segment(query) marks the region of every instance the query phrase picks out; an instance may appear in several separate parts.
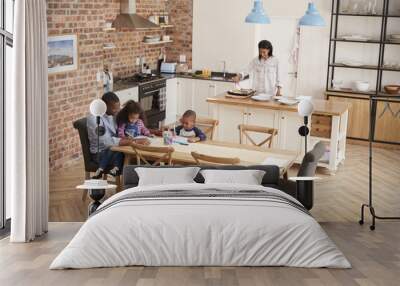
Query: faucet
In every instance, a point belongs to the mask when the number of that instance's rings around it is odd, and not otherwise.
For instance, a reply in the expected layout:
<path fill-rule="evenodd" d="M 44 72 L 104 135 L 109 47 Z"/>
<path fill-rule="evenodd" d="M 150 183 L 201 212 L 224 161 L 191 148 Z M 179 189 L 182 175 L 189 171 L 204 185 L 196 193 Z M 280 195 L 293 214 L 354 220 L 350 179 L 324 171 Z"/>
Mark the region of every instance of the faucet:
<path fill-rule="evenodd" d="M 220 62 L 224 63 L 223 64 L 223 78 L 227 77 L 226 76 L 226 61 L 224 60 Z"/>

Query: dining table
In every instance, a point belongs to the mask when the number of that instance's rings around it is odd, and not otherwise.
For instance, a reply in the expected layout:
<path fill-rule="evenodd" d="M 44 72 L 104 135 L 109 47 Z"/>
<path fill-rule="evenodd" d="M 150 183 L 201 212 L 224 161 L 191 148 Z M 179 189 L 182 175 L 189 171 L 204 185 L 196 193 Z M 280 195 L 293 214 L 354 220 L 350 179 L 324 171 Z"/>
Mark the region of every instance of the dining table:
<path fill-rule="evenodd" d="M 197 163 L 191 155 L 191 152 L 195 152 L 210 156 L 223 157 L 236 157 L 240 159 L 240 165 L 248 166 L 255 165 L 277 165 L 280 169 L 280 174 L 283 175 L 287 174 L 288 169 L 293 165 L 299 153 L 294 151 L 270 148 L 227 142 L 208 140 L 195 143 L 181 144 L 183 143 L 173 143 L 170 145 L 165 145 L 162 137 L 150 137 L 150 146 L 159 147 L 171 146 L 175 150 L 172 154 L 172 165 L 194 165 Z M 136 152 L 132 146 L 115 146 L 110 149 L 116 152 L 122 152 L 125 156 L 125 165 L 136 159 Z M 141 155 L 149 159 L 159 159 L 162 155 L 157 153 L 141 151 Z"/>

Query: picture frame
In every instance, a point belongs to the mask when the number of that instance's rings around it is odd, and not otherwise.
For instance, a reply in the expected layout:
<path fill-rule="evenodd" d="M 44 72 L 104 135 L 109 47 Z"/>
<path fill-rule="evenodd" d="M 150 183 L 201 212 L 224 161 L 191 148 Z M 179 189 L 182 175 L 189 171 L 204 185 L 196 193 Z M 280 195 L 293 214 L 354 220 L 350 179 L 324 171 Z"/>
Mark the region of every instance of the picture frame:
<path fill-rule="evenodd" d="M 78 69 L 78 51 L 77 34 L 68 35 L 52 36 L 48 37 L 48 73 L 50 74 L 64 72 L 73 71 Z"/>

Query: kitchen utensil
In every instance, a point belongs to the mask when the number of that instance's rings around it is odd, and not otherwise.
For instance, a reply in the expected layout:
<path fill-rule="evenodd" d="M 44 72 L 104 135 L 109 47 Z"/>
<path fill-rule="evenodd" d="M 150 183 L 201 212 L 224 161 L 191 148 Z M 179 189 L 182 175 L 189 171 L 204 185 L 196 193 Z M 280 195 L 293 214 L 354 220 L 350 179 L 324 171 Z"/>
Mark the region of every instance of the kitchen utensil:
<path fill-rule="evenodd" d="M 359 91 L 363 92 L 368 91 L 370 85 L 369 82 L 365 81 L 361 81 L 361 80 L 359 81 L 355 81 L 354 84 L 356 90 Z"/>
<path fill-rule="evenodd" d="M 261 93 L 262 94 L 255 95 L 250 98 L 257 101 L 270 101 L 272 99 L 273 95 L 269 94 L 265 94 Z"/>
<path fill-rule="evenodd" d="M 385 85 L 384 88 L 385 92 L 389 94 L 398 94 L 400 91 L 400 85 Z"/>
<path fill-rule="evenodd" d="M 282 98 L 277 101 L 280 102 L 282 104 L 289 105 L 293 105 L 298 103 L 298 100 L 294 99 L 284 98 Z"/>

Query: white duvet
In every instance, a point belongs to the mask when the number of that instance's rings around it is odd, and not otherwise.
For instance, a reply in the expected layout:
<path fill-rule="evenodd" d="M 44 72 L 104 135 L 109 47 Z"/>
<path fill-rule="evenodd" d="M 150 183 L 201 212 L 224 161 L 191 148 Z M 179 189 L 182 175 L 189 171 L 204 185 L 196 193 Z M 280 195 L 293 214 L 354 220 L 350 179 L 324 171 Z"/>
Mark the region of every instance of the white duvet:
<path fill-rule="evenodd" d="M 309 215 L 290 205 L 260 199 L 232 198 L 195 198 L 147 199 L 136 201 L 125 201 L 112 205 L 115 200 L 132 192 L 176 190 L 202 190 L 206 188 L 215 188 L 219 190 L 262 190 L 285 196 L 296 202 L 293 198 L 278 190 L 259 186 L 220 184 L 185 184 L 131 188 L 111 197 L 100 206 L 103 210 L 88 219 L 68 245 L 51 264 L 50 269 L 106 267 L 112 267 L 134 265 L 157 266 L 280 266 L 350 268 L 350 264 L 342 253 L 330 239 L 318 223 Z"/>

